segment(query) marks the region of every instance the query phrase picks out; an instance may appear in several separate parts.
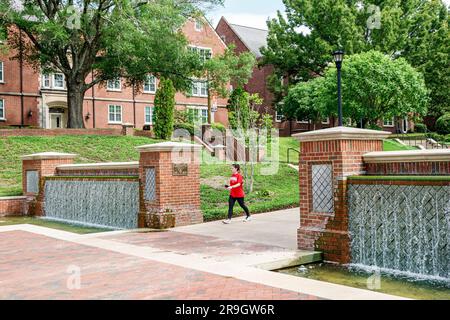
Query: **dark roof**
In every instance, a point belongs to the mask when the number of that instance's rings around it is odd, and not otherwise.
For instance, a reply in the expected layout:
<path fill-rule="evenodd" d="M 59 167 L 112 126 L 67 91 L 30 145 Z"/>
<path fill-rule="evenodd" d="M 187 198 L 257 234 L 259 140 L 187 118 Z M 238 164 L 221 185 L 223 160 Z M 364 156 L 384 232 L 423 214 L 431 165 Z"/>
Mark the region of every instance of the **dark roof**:
<path fill-rule="evenodd" d="M 262 57 L 260 50 L 261 47 L 267 46 L 267 42 L 268 30 L 261 29 L 250 27 L 233 24 L 229 24 L 233 30 L 240 39 L 254 55 L 258 58 Z"/>

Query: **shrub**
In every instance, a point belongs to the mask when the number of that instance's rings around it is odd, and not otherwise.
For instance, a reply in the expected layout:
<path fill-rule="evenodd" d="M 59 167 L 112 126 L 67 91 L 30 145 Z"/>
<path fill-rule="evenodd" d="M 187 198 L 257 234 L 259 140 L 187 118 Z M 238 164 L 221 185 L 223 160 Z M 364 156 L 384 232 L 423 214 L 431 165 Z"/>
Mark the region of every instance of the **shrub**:
<path fill-rule="evenodd" d="M 219 123 L 213 123 L 212 125 L 211 123 L 211 128 L 214 129 L 218 130 L 222 132 L 225 132 L 226 131 L 226 127 L 223 124 Z"/>
<path fill-rule="evenodd" d="M 436 133 L 430 133 L 426 135 L 428 136 L 427 137 L 432 139 L 438 142 L 444 140 L 444 136 L 440 134 Z"/>
<path fill-rule="evenodd" d="M 438 133 L 443 134 L 450 134 L 450 113 L 447 113 L 442 116 L 436 121 L 436 129 Z"/>
<path fill-rule="evenodd" d="M 156 94 L 154 103 L 155 107 L 154 111 L 155 113 L 155 118 L 154 133 L 157 138 L 166 140 L 171 138 L 173 130 L 174 117 L 175 99 L 175 89 L 173 84 L 171 80 L 167 79 L 161 78 L 159 87 Z"/>
<path fill-rule="evenodd" d="M 184 129 L 188 131 L 191 136 L 193 136 L 194 135 L 195 127 L 193 123 L 175 123 L 173 127 L 174 130 L 179 129 Z"/>
<path fill-rule="evenodd" d="M 417 133 L 423 133 L 427 132 L 427 126 L 425 124 L 421 123 L 416 123 L 414 126 L 414 132 Z"/>
<path fill-rule="evenodd" d="M 384 129 L 378 125 L 374 123 L 375 124 L 370 124 L 368 125 L 368 129 L 381 131 Z"/>
<path fill-rule="evenodd" d="M 446 142 L 450 142 L 450 134 L 449 134 L 445 136 L 444 141 Z"/>

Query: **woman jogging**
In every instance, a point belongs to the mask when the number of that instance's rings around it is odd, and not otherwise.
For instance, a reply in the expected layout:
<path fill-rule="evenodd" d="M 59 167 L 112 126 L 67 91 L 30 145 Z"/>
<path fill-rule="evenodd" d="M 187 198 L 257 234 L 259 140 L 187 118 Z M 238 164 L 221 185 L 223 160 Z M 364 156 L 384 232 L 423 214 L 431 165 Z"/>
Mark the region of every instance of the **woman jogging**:
<path fill-rule="evenodd" d="M 251 219 L 249 211 L 247 207 L 244 202 L 245 194 L 243 188 L 243 178 L 240 172 L 240 164 L 232 164 L 232 176 L 230 180 L 230 185 L 224 186 L 230 191 L 229 202 L 228 219 L 223 221 L 224 224 L 230 224 L 233 213 L 233 208 L 236 201 L 237 201 L 246 214 L 246 219 L 245 217 L 244 222 L 248 222 L 252 220 Z"/>

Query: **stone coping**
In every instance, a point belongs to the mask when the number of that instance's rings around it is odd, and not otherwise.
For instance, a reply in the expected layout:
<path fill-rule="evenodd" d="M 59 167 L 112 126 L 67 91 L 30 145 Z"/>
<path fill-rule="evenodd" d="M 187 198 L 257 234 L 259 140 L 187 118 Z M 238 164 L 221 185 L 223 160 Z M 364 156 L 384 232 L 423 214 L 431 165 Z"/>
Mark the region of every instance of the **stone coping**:
<path fill-rule="evenodd" d="M 364 162 L 368 163 L 372 163 L 413 162 L 450 162 L 450 149 L 438 149 L 436 150 L 419 150 L 397 151 L 373 152 L 364 155 Z"/>
<path fill-rule="evenodd" d="M 392 133 L 381 131 L 364 129 L 345 127 L 334 127 L 325 129 L 300 133 L 291 135 L 296 138 L 302 142 L 320 141 L 339 140 L 383 140 L 387 138 Z"/>
<path fill-rule="evenodd" d="M 138 160 L 133 162 L 121 162 L 101 163 L 97 163 L 75 164 L 69 164 L 61 165 L 57 166 L 57 169 L 62 170 L 74 171 L 79 170 L 101 170 L 124 169 L 137 169 L 139 168 L 139 164 Z"/>
<path fill-rule="evenodd" d="M 79 155 L 75 154 L 61 153 L 55 152 L 45 152 L 41 153 L 37 153 L 28 155 L 21 156 L 21 160 L 41 160 L 60 159 L 73 159 Z"/>
<path fill-rule="evenodd" d="M 136 147 L 136 149 L 140 152 L 144 152 L 173 151 L 173 150 L 178 151 L 197 151 L 202 149 L 201 145 L 185 143 L 173 142 L 161 142 L 163 143 L 159 143 L 146 145 Z"/>
<path fill-rule="evenodd" d="M 25 200 L 29 197 L 25 196 L 6 196 L 4 197 L 0 197 L 0 201 L 15 200 Z"/>

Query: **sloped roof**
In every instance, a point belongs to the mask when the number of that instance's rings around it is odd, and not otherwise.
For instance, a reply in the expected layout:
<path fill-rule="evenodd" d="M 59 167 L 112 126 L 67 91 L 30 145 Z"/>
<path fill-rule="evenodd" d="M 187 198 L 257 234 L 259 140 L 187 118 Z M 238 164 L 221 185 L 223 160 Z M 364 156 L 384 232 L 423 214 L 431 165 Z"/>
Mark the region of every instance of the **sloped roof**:
<path fill-rule="evenodd" d="M 268 30 L 259 29 L 257 28 L 249 27 L 233 24 L 229 24 L 233 30 L 244 43 L 251 52 L 258 58 L 262 57 L 260 50 L 261 47 L 267 46 L 267 42 Z"/>

